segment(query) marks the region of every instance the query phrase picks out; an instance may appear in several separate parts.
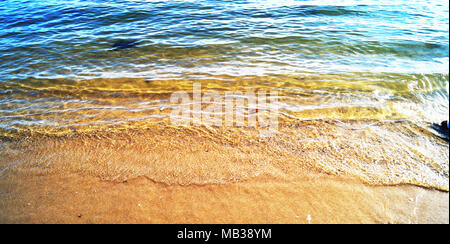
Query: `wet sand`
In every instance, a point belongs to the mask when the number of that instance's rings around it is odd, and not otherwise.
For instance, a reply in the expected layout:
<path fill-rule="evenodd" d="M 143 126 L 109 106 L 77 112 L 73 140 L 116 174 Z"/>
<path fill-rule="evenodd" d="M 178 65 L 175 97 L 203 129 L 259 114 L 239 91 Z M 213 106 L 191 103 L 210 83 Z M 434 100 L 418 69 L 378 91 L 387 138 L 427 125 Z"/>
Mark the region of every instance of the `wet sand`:
<path fill-rule="evenodd" d="M 259 137 L 258 130 L 238 128 L 186 128 L 163 126 L 147 130 L 114 132 L 78 133 L 62 136 L 33 135 L 2 139 L 0 154 L 0 223 L 307 223 L 310 215 L 310 223 L 449 223 L 448 166 L 448 144 L 409 124 L 396 125 L 347 123 L 352 129 L 332 121 L 309 121 L 281 127 L 277 136 L 273 138 Z M 397 143 L 393 144 L 389 138 L 394 137 Z M 423 148 L 418 153 L 414 146 Z M 409 148 L 402 141 L 408 141 Z"/>
<path fill-rule="evenodd" d="M 237 183 L 210 185 L 170 186 L 153 182 L 144 177 L 120 183 L 99 180 L 98 178 L 75 175 L 62 176 L 36 176 L 20 182 L 9 179 L 1 182 L 0 222 L 5 223 L 308 223 L 308 214 L 311 224 L 324 223 L 449 223 L 449 193 L 412 186 L 367 186 L 358 181 L 348 179 L 344 180 L 322 175 L 315 177 L 310 176 L 284 181 L 267 178 L 263 178 Z"/>

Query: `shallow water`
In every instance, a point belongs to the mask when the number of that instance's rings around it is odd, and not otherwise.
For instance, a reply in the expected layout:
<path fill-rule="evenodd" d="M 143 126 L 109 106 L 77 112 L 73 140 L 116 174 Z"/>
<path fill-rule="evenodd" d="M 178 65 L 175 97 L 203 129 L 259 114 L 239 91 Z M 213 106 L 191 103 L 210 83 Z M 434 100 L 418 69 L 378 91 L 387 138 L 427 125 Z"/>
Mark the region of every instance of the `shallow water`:
<path fill-rule="evenodd" d="M 181 89 L 190 90 L 192 82 L 202 82 L 204 87 L 219 90 L 254 89 L 277 89 L 282 97 L 280 107 L 287 113 L 300 119 L 332 118 L 407 119 L 431 122 L 441 120 L 448 116 L 448 3 L 444 1 L 332 1 L 238 1 L 179 1 L 20 1 L 8 0 L 0 3 L 0 17 L 3 25 L 0 31 L 0 129 L 8 130 L 49 127 L 56 129 L 86 125 L 115 125 L 137 120 L 151 120 L 155 111 L 167 105 L 168 94 Z M 137 40 L 137 47 L 113 51 L 111 47 L 117 40 Z M 348 114 L 335 112 L 342 108 L 351 108 Z M 361 114 L 362 109 L 369 111 L 371 115 Z"/>
<path fill-rule="evenodd" d="M 319 1 L 210 1 L 106 1 L 60 0 L 40 1 L 9 0 L 0 2 L 0 133 L 9 137 L 26 134 L 47 134 L 70 135 L 100 131 L 114 132 L 123 129 L 141 130 L 159 124 L 167 125 L 170 111 L 176 105 L 169 102 L 170 94 L 180 90 L 192 93 L 193 83 L 199 83 L 204 90 L 226 91 L 276 91 L 278 95 L 279 118 L 282 130 L 303 121 L 314 120 L 316 124 L 302 127 L 296 134 L 305 136 L 315 151 L 303 157 L 329 173 L 355 175 L 371 183 L 399 184 L 410 183 L 448 191 L 448 154 L 442 154 L 449 145 L 420 129 L 447 118 L 449 111 L 449 6 L 447 1 Z M 136 46 L 124 49 L 113 49 L 114 43 L 121 40 L 136 41 Z M 321 137 L 312 138 L 323 125 L 323 121 L 333 121 L 335 127 L 327 129 Z M 196 171 L 184 184 L 188 184 L 208 174 Z M 91 173 L 97 176 L 105 174 L 113 180 L 122 174 L 106 174 L 108 166 L 103 171 Z M 290 138 L 280 140 L 278 145 L 303 143 Z M 79 154 L 81 162 L 98 153 L 91 147 L 92 155 Z M 2 155 L 4 166 L 12 156 L 5 150 Z M 130 177 L 139 176 L 142 171 L 130 168 Z M 206 135 L 220 138 L 230 136 L 221 132 Z M 321 151 L 325 144 L 335 151 Z M 370 145 L 358 146 L 361 141 L 370 141 Z M 85 172 L 79 168 L 72 165 L 74 172 Z M 212 177 L 209 182 L 220 182 L 219 178 Z M 358 134 L 359 128 L 370 128 Z M 246 135 L 237 141 L 248 141 Z M 68 142 L 54 142 L 62 146 Z M 349 151 L 337 149 L 345 146 Z"/>

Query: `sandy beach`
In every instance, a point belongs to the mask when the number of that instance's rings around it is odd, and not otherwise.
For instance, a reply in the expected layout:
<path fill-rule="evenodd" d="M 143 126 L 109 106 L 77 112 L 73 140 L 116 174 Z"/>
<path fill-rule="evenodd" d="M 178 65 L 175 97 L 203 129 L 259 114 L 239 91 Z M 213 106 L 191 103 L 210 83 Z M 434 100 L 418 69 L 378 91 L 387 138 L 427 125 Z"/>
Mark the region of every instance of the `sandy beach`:
<path fill-rule="evenodd" d="M 102 181 L 97 178 L 76 175 L 60 176 L 48 176 L 36 175 L 20 182 L 10 179 L 3 179 L 1 183 L 2 192 L 0 216 L 0 222 L 5 223 L 168 223 L 184 224 L 205 223 L 215 224 L 220 223 L 309 223 L 313 224 L 324 223 L 449 223 L 449 193 L 409 185 L 399 186 L 367 186 L 358 181 L 321 175 L 282 181 L 264 177 L 243 182 L 212 185 L 168 186 L 142 177 L 121 183 Z"/>
<path fill-rule="evenodd" d="M 47 1 L 5 0 L 0 2 L 0 150 L 0 224 L 87 224 L 91 223 L 212 224 L 449 224 L 449 1 L 399 0 L 358 1 L 274 0 L 218 1 L 67 0 Z"/>
<path fill-rule="evenodd" d="M 396 141 L 407 140 L 411 144 L 423 142 L 411 125 L 401 124 L 402 128 L 408 127 L 412 130 L 407 133 L 390 124 L 381 124 L 356 131 L 346 139 L 329 137 L 330 131 L 337 135 L 347 129 L 331 121 L 311 121 L 280 127 L 280 135 L 274 138 L 262 138 L 257 136 L 257 130 L 245 128 L 187 128 L 163 126 L 141 131 L 107 132 L 60 136 L 35 136 L 22 139 L 2 139 L 0 159 L 2 170 L 0 180 L 0 223 L 313 223 L 449 223 L 448 175 L 445 182 L 446 169 L 440 166 L 429 172 L 418 162 L 426 162 L 431 152 L 442 154 L 443 160 L 447 157 L 448 144 L 438 138 L 427 137 L 428 149 L 415 156 L 417 163 L 406 156 L 412 152 L 399 143 L 397 147 L 385 148 L 387 156 L 382 163 L 377 163 L 384 157 L 378 153 L 387 139 L 395 134 Z M 371 140 L 370 132 L 377 132 L 377 139 L 364 148 L 351 137 L 363 132 L 367 140 Z M 355 162 L 366 162 L 366 167 L 356 168 L 334 155 L 335 150 Z M 430 175 L 420 178 L 421 174 L 432 174 L 436 174 L 433 178 L 438 179 L 442 173 L 444 181 L 427 181 Z M 403 167 L 410 166 L 409 179 L 404 174 L 396 176 Z M 305 143 L 313 135 L 324 140 Z M 327 135 L 327 141 L 316 133 Z M 216 137 L 208 136 L 212 129 Z"/>

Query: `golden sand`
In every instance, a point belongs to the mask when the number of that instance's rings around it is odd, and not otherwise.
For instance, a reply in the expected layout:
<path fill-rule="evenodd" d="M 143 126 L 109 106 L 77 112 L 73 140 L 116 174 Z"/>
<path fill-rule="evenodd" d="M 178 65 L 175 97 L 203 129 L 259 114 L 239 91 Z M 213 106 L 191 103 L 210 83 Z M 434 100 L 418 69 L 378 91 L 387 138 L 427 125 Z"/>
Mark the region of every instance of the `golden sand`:
<path fill-rule="evenodd" d="M 409 123 L 373 123 L 325 121 L 305 121 L 281 126 L 275 137 L 260 137 L 258 129 L 238 128 L 174 127 L 163 125 L 144 130 L 86 133 L 75 133 L 63 136 L 23 135 L 19 138 L 4 138 L 0 145 L 0 222 L 5 223 L 307 223 L 309 215 L 312 223 L 449 223 L 448 168 L 448 143 Z"/>
<path fill-rule="evenodd" d="M 142 177 L 120 183 L 100 180 L 94 177 L 74 175 L 34 175 L 25 180 L 3 179 L 1 183 L 0 223 L 308 223 L 308 214 L 312 223 L 449 223 L 449 193 L 412 186 L 367 186 L 358 181 L 322 175 L 296 178 L 285 181 L 264 177 L 238 183 L 182 186 L 161 184 Z"/>

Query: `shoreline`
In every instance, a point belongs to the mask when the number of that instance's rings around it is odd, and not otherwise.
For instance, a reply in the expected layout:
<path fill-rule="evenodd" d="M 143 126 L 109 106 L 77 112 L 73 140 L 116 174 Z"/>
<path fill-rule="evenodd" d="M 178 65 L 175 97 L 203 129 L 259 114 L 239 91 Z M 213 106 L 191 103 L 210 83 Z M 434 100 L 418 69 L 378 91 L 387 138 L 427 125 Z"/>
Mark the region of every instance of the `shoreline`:
<path fill-rule="evenodd" d="M 271 179 L 261 179 L 235 183 L 199 186 L 195 185 L 187 186 L 174 185 L 170 186 L 150 181 L 143 177 L 120 183 L 98 180 L 97 178 L 74 175 L 62 177 L 57 175 L 51 176 L 41 176 L 37 175 L 15 185 L 9 193 L 16 198 L 0 198 L 0 223 L 139 223 L 162 224 L 223 224 L 227 223 L 242 224 L 283 224 L 308 223 L 308 215 L 311 224 L 324 223 L 432 223 L 449 224 L 449 193 L 410 185 L 396 186 L 368 186 L 356 180 L 339 178 L 323 175 L 316 177 L 308 176 L 289 181 L 279 181 Z M 4 188 L 4 181 L 0 185 Z"/>
<path fill-rule="evenodd" d="M 330 121 L 304 121 L 295 124 L 281 125 L 277 136 L 269 138 L 261 137 L 257 129 L 239 128 L 172 127 L 165 125 L 138 131 L 109 132 L 80 135 L 30 137 L 0 141 L 0 223 L 307 223 L 308 214 L 312 223 L 449 223 L 448 162 L 448 144 L 409 123 L 379 123 L 375 125 L 356 122 L 338 123 Z"/>

